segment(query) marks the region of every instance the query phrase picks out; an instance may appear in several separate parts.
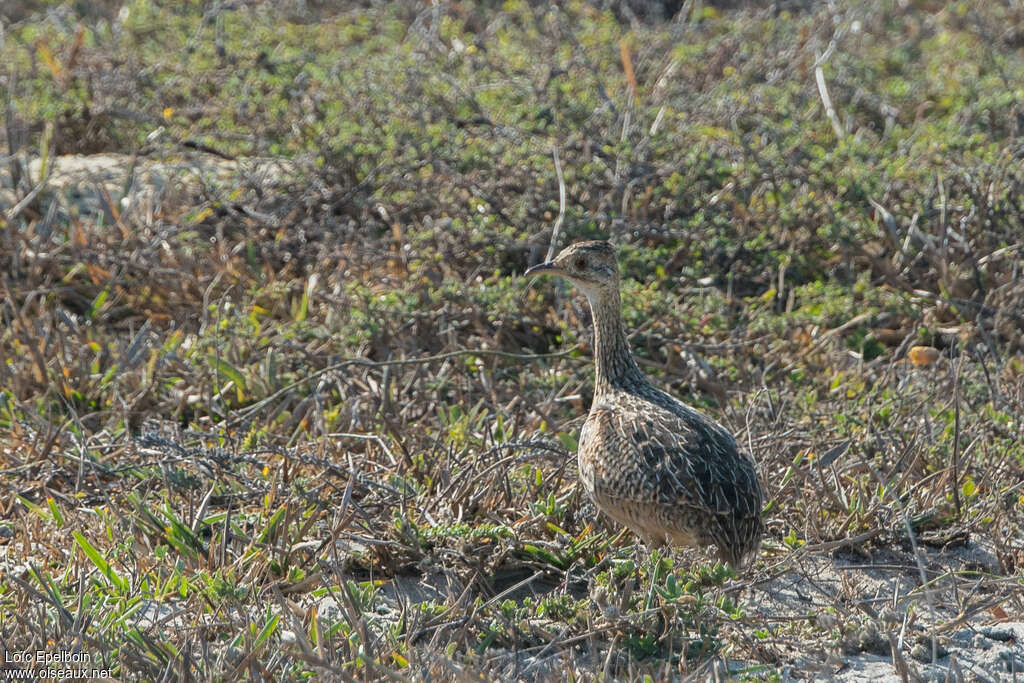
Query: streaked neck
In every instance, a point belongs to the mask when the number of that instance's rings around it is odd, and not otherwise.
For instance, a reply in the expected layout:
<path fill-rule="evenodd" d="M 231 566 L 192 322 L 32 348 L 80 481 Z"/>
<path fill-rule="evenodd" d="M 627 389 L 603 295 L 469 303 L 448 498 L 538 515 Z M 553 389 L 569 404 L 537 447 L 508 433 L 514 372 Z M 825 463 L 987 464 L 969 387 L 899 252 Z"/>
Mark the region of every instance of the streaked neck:
<path fill-rule="evenodd" d="M 646 383 L 646 378 L 640 370 L 632 353 L 625 333 L 621 315 L 621 304 L 618 288 L 607 291 L 603 291 L 588 298 L 590 302 L 595 332 L 594 338 L 595 354 L 595 394 L 602 394 L 618 388 L 633 388 L 639 383 Z"/>

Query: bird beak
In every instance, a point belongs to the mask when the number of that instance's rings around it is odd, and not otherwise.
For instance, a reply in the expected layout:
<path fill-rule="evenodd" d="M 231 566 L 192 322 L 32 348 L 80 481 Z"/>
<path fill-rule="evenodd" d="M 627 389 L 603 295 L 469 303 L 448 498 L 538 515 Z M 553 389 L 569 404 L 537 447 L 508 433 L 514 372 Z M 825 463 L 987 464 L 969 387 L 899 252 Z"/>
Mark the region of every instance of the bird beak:
<path fill-rule="evenodd" d="M 551 260 L 534 266 L 528 269 L 524 274 L 524 276 L 538 275 L 552 273 L 561 273 L 560 269 Z"/>

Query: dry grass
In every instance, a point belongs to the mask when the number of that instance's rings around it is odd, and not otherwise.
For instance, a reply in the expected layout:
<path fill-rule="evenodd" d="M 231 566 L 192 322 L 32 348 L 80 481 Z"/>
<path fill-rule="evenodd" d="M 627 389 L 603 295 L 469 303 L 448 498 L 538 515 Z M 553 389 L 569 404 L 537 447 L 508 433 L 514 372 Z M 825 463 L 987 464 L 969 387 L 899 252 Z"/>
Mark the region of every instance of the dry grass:
<path fill-rule="evenodd" d="M 1024 345 L 1021 95 L 1009 85 L 1024 78 L 1013 2 L 978 9 L 851 3 L 844 11 L 729 9 L 666 25 L 574 5 L 556 13 L 518 3 L 363 10 L 275 10 L 258 2 L 209 11 L 137 1 L 122 21 L 74 15 L 66 6 L 6 26 L 0 73 L 9 89 L 0 245 L 0 426 L 0 642 L 8 652 L 80 650 L 118 677 L 144 680 L 327 677 L 341 679 L 628 679 L 730 675 L 780 679 L 856 673 L 874 657 L 896 678 L 1011 674 L 1021 648 L 1012 642 L 973 658 L 969 634 L 1024 621 Z M 626 315 L 642 365 L 664 386 L 725 422 L 758 460 L 768 493 L 766 548 L 751 571 L 737 578 L 696 551 L 651 552 L 598 516 L 577 487 L 573 451 L 592 385 L 585 303 L 563 290 L 530 287 L 516 276 L 547 250 L 562 182 L 567 195 L 563 240 L 610 235 L 623 245 Z M 131 184 L 128 156 L 107 180 L 73 184 L 31 176 L 58 153 L 138 153 L 135 163 L 210 159 L 201 149 L 240 159 L 233 173 L 181 173 L 151 191 Z M 831 120 L 821 108 L 815 54 L 838 117 Z M 558 146 L 564 177 L 552 166 L 551 145 Z"/>

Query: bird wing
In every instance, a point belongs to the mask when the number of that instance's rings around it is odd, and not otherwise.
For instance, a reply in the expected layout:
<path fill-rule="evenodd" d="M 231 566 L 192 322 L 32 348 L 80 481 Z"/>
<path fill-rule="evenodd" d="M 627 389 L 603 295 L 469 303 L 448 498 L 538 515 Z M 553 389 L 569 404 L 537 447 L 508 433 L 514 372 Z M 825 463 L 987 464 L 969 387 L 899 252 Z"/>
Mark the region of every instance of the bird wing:
<path fill-rule="evenodd" d="M 620 395 L 613 405 L 598 404 L 591 413 L 581 435 L 581 448 L 596 448 L 598 443 L 621 464 L 618 468 L 606 464 L 604 475 L 619 484 L 609 491 L 614 497 L 670 506 L 686 505 L 709 513 L 735 518 L 759 517 L 761 508 L 761 492 L 753 462 L 739 453 L 733 438 L 725 429 L 690 409 L 678 414 L 634 396 L 625 399 Z"/>

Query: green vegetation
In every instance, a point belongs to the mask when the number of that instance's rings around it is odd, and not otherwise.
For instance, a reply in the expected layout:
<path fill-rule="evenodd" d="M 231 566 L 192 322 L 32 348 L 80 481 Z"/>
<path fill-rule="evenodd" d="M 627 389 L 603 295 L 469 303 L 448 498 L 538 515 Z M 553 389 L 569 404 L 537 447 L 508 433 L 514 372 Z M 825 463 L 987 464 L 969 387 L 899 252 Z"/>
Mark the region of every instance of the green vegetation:
<path fill-rule="evenodd" d="M 324 2 L 128 2 L 14 2 L 0 10 L 0 83 L 5 102 L 0 209 L 0 637 L 8 651 L 79 649 L 120 678 L 544 679 L 662 679 L 725 672 L 758 680 L 834 670 L 835 659 L 868 652 L 932 667 L 932 644 L 978 619 L 1024 621 L 1024 279 L 1024 17 L 1018 3 L 852 2 L 779 11 L 684 2 L 684 16 L 664 22 L 638 11 L 647 3 L 381 3 L 370 10 Z M 727 424 L 759 462 L 768 494 L 766 548 L 753 567 L 737 576 L 694 550 L 650 550 L 597 515 L 577 485 L 573 451 L 592 386 L 587 308 L 559 285 L 532 287 L 518 276 L 546 253 L 559 212 L 560 170 L 566 198 L 560 241 L 613 237 L 621 246 L 625 313 L 640 361 L 659 383 Z M 62 186 L 56 176 L 60 156 L 125 154 L 121 175 Z M 155 189 L 142 189 L 148 163 L 200 163 Z"/>

